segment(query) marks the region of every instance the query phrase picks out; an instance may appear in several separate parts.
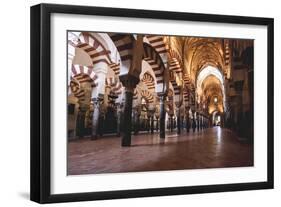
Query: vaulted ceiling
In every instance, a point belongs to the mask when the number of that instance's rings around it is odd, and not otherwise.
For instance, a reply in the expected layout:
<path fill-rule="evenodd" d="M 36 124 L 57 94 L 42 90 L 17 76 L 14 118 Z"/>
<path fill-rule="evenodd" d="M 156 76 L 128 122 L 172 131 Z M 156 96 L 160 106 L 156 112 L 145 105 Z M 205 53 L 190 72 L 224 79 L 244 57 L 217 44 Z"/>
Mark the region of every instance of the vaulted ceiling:
<path fill-rule="evenodd" d="M 224 91 L 223 86 L 224 74 L 226 74 L 227 66 L 226 68 L 225 52 L 225 44 L 224 39 L 216 38 L 190 37 L 169 37 L 167 41 L 170 50 L 175 52 L 182 57 L 183 69 L 183 73 L 188 75 L 196 88 L 197 96 L 197 100 L 199 104 L 202 103 L 207 104 L 210 114 L 214 109 L 223 112 Z M 214 69 L 211 71 L 205 71 L 203 76 L 201 72 L 208 67 L 212 67 Z M 214 97 L 217 100 L 214 103 Z M 200 72 L 201 76 L 199 77 Z"/>

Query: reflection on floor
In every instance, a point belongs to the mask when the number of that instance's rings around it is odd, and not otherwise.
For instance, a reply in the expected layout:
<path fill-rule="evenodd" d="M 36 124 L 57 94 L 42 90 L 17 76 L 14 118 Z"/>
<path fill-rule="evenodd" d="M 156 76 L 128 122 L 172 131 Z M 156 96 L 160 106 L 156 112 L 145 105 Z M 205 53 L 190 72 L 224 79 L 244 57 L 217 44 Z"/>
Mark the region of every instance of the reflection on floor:
<path fill-rule="evenodd" d="M 188 133 L 184 132 L 180 135 L 173 133 L 168 133 L 165 140 L 160 139 L 158 133 L 152 134 L 140 134 L 132 137 L 132 147 L 121 147 L 121 138 L 117 137 L 104 137 L 93 141 L 89 139 L 85 139 L 68 142 L 68 175 L 103 173 L 124 172 L 151 171 L 168 170 L 191 169 L 229 167 L 253 166 L 253 145 L 241 142 L 238 138 L 232 131 L 218 127 L 214 127 L 206 130 L 193 133 Z"/>

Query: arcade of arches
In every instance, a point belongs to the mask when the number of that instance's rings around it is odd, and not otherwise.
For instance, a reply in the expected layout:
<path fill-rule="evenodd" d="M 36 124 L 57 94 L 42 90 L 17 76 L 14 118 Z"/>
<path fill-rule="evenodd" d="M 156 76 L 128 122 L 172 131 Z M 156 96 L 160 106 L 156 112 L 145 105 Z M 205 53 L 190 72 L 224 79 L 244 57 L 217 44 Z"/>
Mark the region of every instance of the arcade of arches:
<path fill-rule="evenodd" d="M 253 55 L 254 41 L 245 39 L 232 39 L 129 34 L 85 32 L 68 32 L 68 174 L 77 174 L 138 171 L 185 169 L 220 167 L 253 166 Z"/>

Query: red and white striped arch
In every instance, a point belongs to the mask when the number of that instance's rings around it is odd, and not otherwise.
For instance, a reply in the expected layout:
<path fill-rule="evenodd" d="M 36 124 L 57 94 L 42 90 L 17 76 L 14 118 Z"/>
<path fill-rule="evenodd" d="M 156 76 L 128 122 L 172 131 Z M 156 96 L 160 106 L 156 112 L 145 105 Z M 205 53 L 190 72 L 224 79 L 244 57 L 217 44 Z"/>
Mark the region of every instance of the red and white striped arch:
<path fill-rule="evenodd" d="M 143 76 L 142 81 L 147 87 L 150 91 L 155 91 L 155 83 L 154 79 L 150 73 L 149 72 L 145 72 Z"/>
<path fill-rule="evenodd" d="M 231 53 L 229 41 L 230 40 L 226 39 L 224 41 L 224 57 L 225 63 L 224 61 L 225 66 L 224 75 L 228 78 L 230 78 L 231 66 L 231 56 L 230 51 Z"/>
<path fill-rule="evenodd" d="M 153 103 L 154 101 L 154 96 L 147 90 L 142 90 L 141 93 L 141 97 L 145 99 L 147 103 Z"/>
<path fill-rule="evenodd" d="M 171 70 L 170 73 L 170 81 L 173 88 L 175 99 L 177 101 L 179 101 L 179 97 L 181 92 L 181 88 L 176 81 L 176 79 L 175 75 Z"/>
<path fill-rule="evenodd" d="M 187 89 L 188 87 L 188 90 L 191 90 L 192 89 L 192 85 L 191 80 L 189 76 L 190 75 L 185 74 L 183 77 L 184 84 Z"/>
<path fill-rule="evenodd" d="M 171 50 L 170 54 L 169 69 L 171 75 L 171 71 L 172 72 L 174 76 L 179 76 L 179 78 L 181 78 L 183 71 L 182 67 L 181 58 L 175 51 Z"/>
<path fill-rule="evenodd" d="M 175 95 L 179 95 L 180 93 L 180 86 L 178 84 L 176 80 L 176 78 L 175 74 L 171 71 L 170 72 L 170 81 L 172 85 L 174 92 Z"/>
<path fill-rule="evenodd" d="M 183 93 L 183 98 L 185 104 L 186 102 L 186 105 L 189 105 L 189 92 L 187 88 L 184 88 Z"/>
<path fill-rule="evenodd" d="M 169 54 L 170 59 L 173 59 L 174 58 L 178 61 L 179 65 L 183 65 L 182 60 L 181 54 L 180 54 L 176 51 L 172 49 L 170 49 L 168 54 Z"/>
<path fill-rule="evenodd" d="M 110 53 L 110 51 L 105 48 L 94 36 L 87 32 L 82 32 L 79 36 L 77 43 L 72 42 L 72 45 L 83 50 L 90 56 L 92 63 L 94 67 L 95 68 L 99 67 L 100 68 L 107 68 L 108 65 L 112 63 L 109 55 Z"/>
<path fill-rule="evenodd" d="M 70 83 L 70 87 L 71 91 L 73 94 L 78 100 L 78 102 L 81 102 L 85 100 L 85 92 L 83 88 L 81 88 L 79 83 L 74 79 L 75 80 L 71 80 Z"/>
<path fill-rule="evenodd" d="M 111 63 L 110 65 L 109 63 L 109 66 L 113 71 L 116 76 L 119 76 L 120 74 L 120 64 L 118 63 L 119 64 L 115 63 Z"/>
<path fill-rule="evenodd" d="M 182 68 L 179 61 L 178 60 L 178 59 L 173 57 L 173 59 L 172 57 L 169 63 L 169 70 L 175 72 L 177 74 L 182 73 Z"/>
<path fill-rule="evenodd" d="M 110 87 L 110 92 L 118 96 L 119 95 L 122 93 L 122 84 L 117 78 L 113 77 L 108 77 L 110 78 L 106 78 L 105 85 L 106 83 L 106 86 Z"/>
<path fill-rule="evenodd" d="M 156 92 L 158 93 L 165 92 L 164 89 L 164 85 L 165 81 L 164 80 L 164 76 L 165 66 L 162 60 L 162 59 L 156 50 L 150 45 L 146 43 L 144 43 L 143 46 L 144 49 L 143 58 L 151 67 L 154 72 L 156 79 Z"/>
<path fill-rule="evenodd" d="M 133 52 L 134 38 L 132 35 L 128 35 L 115 33 L 108 33 L 109 36 L 115 45 L 119 53 L 121 61 L 121 67 L 119 67 L 119 72 L 115 72 L 121 74 L 126 74 L 128 73 L 130 69 L 133 56 Z"/>
<path fill-rule="evenodd" d="M 72 63 L 71 70 L 71 78 L 73 78 L 77 80 L 80 84 L 83 83 L 87 82 L 91 83 L 92 87 L 98 86 L 97 85 L 97 83 L 95 82 L 97 78 L 97 76 L 94 71 L 94 67 L 93 66 L 89 66 L 73 65 Z"/>
<path fill-rule="evenodd" d="M 190 79 L 189 75 L 185 74 L 183 77 L 184 85 L 184 92 L 183 90 L 184 101 L 188 106 L 191 100 L 191 91 L 196 89 L 193 88 L 195 87 L 192 87 L 191 79 Z"/>
<path fill-rule="evenodd" d="M 164 38 L 163 36 L 155 35 L 147 35 L 144 37 L 146 37 L 149 43 L 158 53 L 160 55 L 165 66 L 167 65 L 168 57 L 167 52 L 168 52 L 165 41 L 164 42 Z"/>

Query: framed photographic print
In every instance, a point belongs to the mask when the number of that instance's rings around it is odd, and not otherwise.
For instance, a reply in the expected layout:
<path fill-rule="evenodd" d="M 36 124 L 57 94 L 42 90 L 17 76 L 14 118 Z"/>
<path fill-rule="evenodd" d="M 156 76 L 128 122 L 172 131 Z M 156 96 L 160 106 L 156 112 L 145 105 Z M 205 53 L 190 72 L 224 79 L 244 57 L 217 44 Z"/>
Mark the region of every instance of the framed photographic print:
<path fill-rule="evenodd" d="M 269 18 L 234 16 L 111 8 L 46 4 L 31 6 L 31 200 L 44 203 L 125 198 L 261 189 L 273 188 L 273 19 Z"/>

